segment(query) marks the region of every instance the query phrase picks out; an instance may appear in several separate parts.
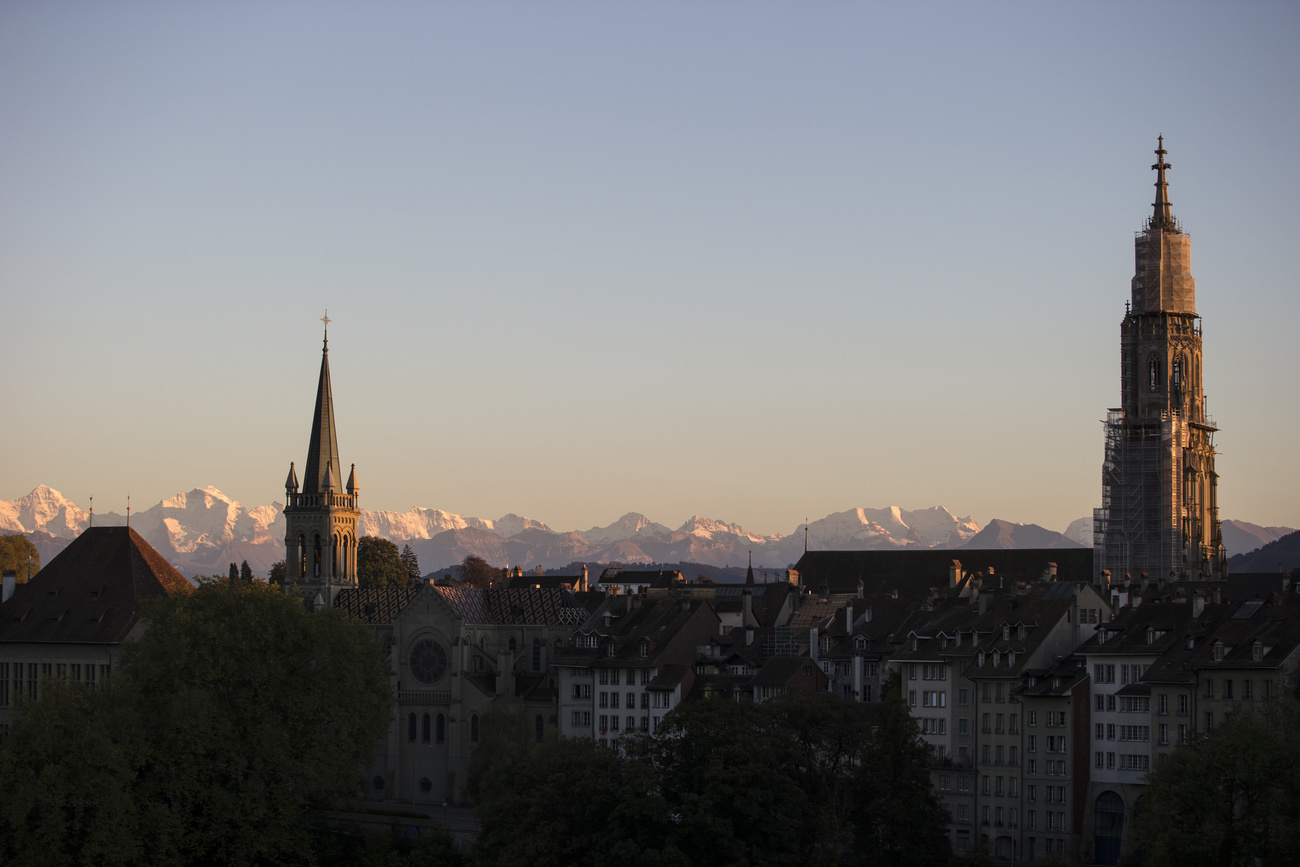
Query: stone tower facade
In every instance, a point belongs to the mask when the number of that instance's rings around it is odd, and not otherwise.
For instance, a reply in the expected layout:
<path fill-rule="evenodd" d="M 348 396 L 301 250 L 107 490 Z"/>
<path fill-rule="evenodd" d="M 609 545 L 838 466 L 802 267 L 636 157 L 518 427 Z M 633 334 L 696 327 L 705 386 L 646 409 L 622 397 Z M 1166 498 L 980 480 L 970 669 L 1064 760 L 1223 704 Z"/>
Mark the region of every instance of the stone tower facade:
<path fill-rule="evenodd" d="M 339 590 L 356 587 L 357 534 L 359 515 L 355 464 L 351 468 L 345 487 L 339 487 L 340 465 L 328 360 L 328 336 L 326 330 L 308 452 L 300 490 L 297 472 L 292 461 L 286 483 L 286 504 L 284 511 L 286 522 L 286 583 L 296 585 L 308 603 L 317 607 L 332 605 Z"/>
<path fill-rule="evenodd" d="M 1172 215 L 1165 172 L 1170 169 L 1161 137 L 1156 153 L 1157 191 L 1153 214 L 1135 240 L 1136 264 L 1129 303 L 1121 326 L 1121 406 L 1109 410 L 1106 427 L 1102 506 L 1093 513 L 1097 570 L 1109 570 L 1113 578 L 1146 575 L 1151 578 L 1226 578 L 1226 555 L 1222 545 L 1217 503 L 1213 421 L 1207 416 L 1202 381 L 1202 330 L 1195 306 L 1195 282 L 1190 271 L 1190 239 Z"/>

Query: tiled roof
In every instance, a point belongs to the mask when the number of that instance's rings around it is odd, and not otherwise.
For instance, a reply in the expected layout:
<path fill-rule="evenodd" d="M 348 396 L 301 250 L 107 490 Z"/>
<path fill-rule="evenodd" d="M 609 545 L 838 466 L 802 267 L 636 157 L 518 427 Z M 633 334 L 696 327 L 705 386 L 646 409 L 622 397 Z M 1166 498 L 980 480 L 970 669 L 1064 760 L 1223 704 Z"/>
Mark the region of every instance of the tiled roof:
<path fill-rule="evenodd" d="M 751 683 L 755 686 L 785 686 L 807 666 L 811 666 L 812 662 L 808 656 L 775 656 L 765 662 L 763 666 L 753 677 Z"/>
<path fill-rule="evenodd" d="M 459 588 L 435 586 L 433 590 L 466 622 L 484 624 L 508 624 L 579 625 L 588 618 L 588 612 L 568 590 L 528 588 L 507 589 Z"/>
<path fill-rule="evenodd" d="M 366 623 L 371 625 L 390 624 L 414 597 L 423 589 L 423 584 L 418 586 L 399 589 L 345 589 L 340 591 L 334 602 L 334 606 L 344 610 Z"/>
<path fill-rule="evenodd" d="M 121 643 L 136 624 L 141 607 L 150 598 L 192 591 L 193 586 L 134 530 L 128 527 L 98 527 L 85 530 L 28 582 L 17 587 L 12 597 L 0 608 L 0 642 Z"/>

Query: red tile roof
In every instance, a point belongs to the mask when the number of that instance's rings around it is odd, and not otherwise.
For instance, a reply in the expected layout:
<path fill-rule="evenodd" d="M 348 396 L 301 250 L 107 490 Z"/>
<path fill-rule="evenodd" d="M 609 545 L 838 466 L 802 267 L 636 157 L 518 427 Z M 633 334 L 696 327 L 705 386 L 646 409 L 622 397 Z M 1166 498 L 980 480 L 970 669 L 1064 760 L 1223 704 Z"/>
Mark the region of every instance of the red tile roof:
<path fill-rule="evenodd" d="M 0 607 L 0 642 L 121 643 L 138 621 L 143 604 L 152 597 L 190 592 L 194 587 L 134 530 L 124 527 L 88 528 L 44 567 L 31 581 L 16 588 L 12 597 Z"/>

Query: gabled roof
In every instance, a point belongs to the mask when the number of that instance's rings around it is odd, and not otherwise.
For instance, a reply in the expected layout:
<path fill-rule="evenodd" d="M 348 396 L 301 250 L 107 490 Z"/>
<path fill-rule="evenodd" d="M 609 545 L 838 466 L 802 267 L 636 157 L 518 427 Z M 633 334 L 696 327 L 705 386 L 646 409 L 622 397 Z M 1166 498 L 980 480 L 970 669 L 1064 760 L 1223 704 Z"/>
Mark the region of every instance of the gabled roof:
<path fill-rule="evenodd" d="M 137 623 L 142 605 L 151 598 L 192 591 L 193 586 L 134 530 L 128 527 L 98 527 L 86 529 L 27 583 L 17 587 L 12 597 L 0 609 L 0 642 L 121 643 Z"/>
<path fill-rule="evenodd" d="M 462 618 L 469 623 L 507 625 L 579 625 L 588 618 L 588 612 L 567 589 L 520 588 L 516 589 L 455 588 L 443 586 L 435 586 L 430 589 L 437 594 Z"/>

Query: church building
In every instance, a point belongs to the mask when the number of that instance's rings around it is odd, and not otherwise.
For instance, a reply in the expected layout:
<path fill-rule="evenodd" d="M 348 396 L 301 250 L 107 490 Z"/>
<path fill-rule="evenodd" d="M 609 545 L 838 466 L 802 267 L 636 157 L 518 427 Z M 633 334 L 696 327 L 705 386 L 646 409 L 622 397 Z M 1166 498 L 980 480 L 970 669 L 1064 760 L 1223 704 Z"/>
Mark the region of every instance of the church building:
<path fill-rule="evenodd" d="M 1172 215 L 1165 172 L 1170 168 L 1161 136 L 1157 153 L 1154 212 L 1135 240 L 1136 266 L 1121 331 L 1121 406 L 1109 410 L 1105 428 L 1102 506 L 1094 511 L 1095 568 L 1109 571 L 1113 578 L 1147 576 L 1153 579 L 1225 579 L 1228 565 L 1222 541 L 1217 504 L 1214 437 L 1217 427 L 1207 414 L 1202 377 L 1202 327 L 1195 305 L 1195 282 L 1190 271 L 1190 239 Z"/>
<path fill-rule="evenodd" d="M 307 457 L 300 487 L 295 465 L 291 463 L 285 484 L 286 556 L 286 584 L 295 585 L 312 607 L 330 606 L 341 590 L 356 587 L 358 523 L 360 516 L 355 464 L 351 467 L 345 487 L 339 487 L 341 468 L 334 414 L 328 357 L 328 335 L 326 330 Z M 327 315 L 322 321 L 328 326 Z"/>

